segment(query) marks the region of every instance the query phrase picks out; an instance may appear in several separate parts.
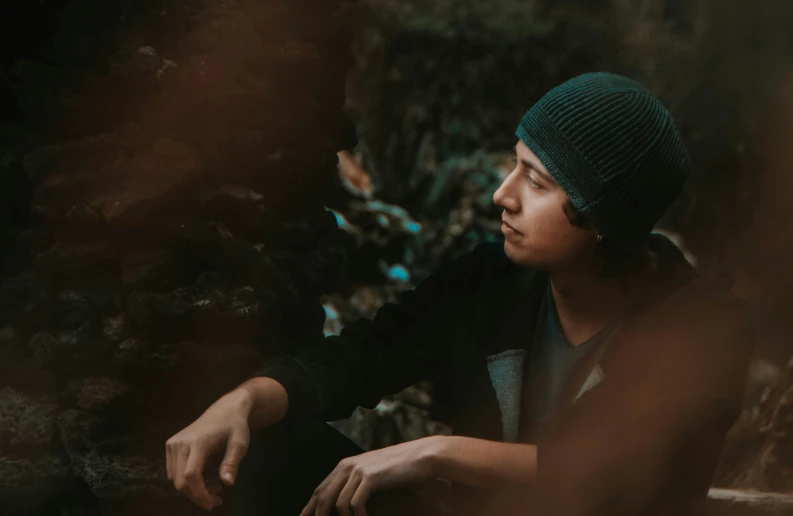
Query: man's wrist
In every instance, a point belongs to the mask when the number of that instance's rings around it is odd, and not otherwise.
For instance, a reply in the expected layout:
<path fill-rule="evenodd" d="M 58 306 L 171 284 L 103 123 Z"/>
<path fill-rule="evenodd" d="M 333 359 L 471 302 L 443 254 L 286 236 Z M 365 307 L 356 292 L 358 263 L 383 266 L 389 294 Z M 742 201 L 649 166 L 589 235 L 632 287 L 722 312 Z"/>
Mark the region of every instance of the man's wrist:
<path fill-rule="evenodd" d="M 288 396 L 283 386 L 274 379 L 267 377 L 254 377 L 242 384 L 236 389 L 242 392 L 240 400 L 248 416 L 250 426 L 254 429 L 268 427 L 277 423 L 283 418 L 288 407 Z"/>
<path fill-rule="evenodd" d="M 255 396 L 247 382 L 242 384 L 230 394 L 238 397 L 238 401 L 244 413 L 249 416 L 253 409 L 255 401 Z"/>
<path fill-rule="evenodd" d="M 442 473 L 449 447 L 451 437 L 443 435 L 435 435 L 425 438 L 427 442 L 425 450 L 424 459 L 430 470 L 433 477 L 443 477 Z"/>

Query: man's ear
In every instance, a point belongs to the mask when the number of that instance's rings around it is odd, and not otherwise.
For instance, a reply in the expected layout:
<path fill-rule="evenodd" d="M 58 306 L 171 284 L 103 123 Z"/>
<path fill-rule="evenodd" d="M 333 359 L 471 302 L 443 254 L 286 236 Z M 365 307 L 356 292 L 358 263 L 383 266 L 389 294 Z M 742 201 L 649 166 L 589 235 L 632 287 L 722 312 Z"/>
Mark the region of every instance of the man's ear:
<path fill-rule="evenodd" d="M 575 208 L 569 198 L 567 196 L 562 206 L 562 209 L 570 223 L 577 228 L 590 230 L 593 232 L 593 236 L 596 237 L 597 231 L 590 223 L 582 213 Z"/>

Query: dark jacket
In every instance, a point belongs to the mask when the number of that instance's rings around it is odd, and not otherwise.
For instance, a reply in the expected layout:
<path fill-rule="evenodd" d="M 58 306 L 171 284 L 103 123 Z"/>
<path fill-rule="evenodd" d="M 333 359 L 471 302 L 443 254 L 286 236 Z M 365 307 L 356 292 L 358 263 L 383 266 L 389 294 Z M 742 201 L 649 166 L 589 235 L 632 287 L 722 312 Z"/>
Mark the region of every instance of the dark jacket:
<path fill-rule="evenodd" d="M 751 337 L 741 304 L 731 295 L 729 279 L 700 277 L 667 238 L 654 234 L 650 246 L 658 257 L 657 273 L 611 340 L 599 364 L 600 382 L 585 392 L 541 435 L 532 435 L 524 428 L 518 440 L 538 445 L 538 486 L 527 510 L 546 515 L 683 514 L 705 499 L 725 434 L 738 416 L 751 347 Z M 501 351 L 529 347 L 548 274 L 512 263 L 504 254 L 502 244 L 482 244 L 400 296 L 399 302 L 382 306 L 372 321 L 361 318 L 313 349 L 269 361 L 256 375 L 272 377 L 283 384 L 290 398 L 287 418 L 318 417 L 328 421 L 348 417 L 357 405 L 373 408 L 383 395 L 395 393 L 420 380 L 443 376 L 451 387 L 451 422 L 455 434 L 493 440 L 502 440 L 500 409 L 488 375 L 486 357 Z"/>

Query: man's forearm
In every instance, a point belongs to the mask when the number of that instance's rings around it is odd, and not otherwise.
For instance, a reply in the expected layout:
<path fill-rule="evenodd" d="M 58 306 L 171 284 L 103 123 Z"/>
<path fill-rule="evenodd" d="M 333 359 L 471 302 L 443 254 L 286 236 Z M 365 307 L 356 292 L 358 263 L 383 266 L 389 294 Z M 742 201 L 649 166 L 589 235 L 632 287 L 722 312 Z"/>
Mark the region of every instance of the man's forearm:
<path fill-rule="evenodd" d="M 251 429 L 260 429 L 274 425 L 282 420 L 287 411 L 289 401 L 287 392 L 281 384 L 272 378 L 264 377 L 257 377 L 244 382 L 235 391 L 242 393 L 246 406 L 249 411 L 249 425 Z"/>
<path fill-rule="evenodd" d="M 524 484 L 534 484 L 536 480 L 537 462 L 537 449 L 535 445 L 505 443 L 460 436 L 436 436 L 432 445 L 431 460 L 434 475 L 464 485 L 496 490 L 506 487 Z"/>

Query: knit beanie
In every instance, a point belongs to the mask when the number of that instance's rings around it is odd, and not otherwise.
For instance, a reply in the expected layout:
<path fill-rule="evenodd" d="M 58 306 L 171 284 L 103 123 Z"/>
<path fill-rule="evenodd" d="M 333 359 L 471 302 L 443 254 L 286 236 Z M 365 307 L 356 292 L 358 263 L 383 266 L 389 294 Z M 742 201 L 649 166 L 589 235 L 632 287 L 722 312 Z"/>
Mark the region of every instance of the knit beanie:
<path fill-rule="evenodd" d="M 690 169 L 690 159 L 670 114 L 656 97 L 640 84 L 623 76 L 607 73 L 588 73 L 571 79 L 549 91 L 522 118 L 516 134 L 540 160 L 551 175 L 568 195 L 574 207 L 584 215 L 604 237 L 627 249 L 636 248 L 644 243 L 659 219 L 679 194 Z"/>

